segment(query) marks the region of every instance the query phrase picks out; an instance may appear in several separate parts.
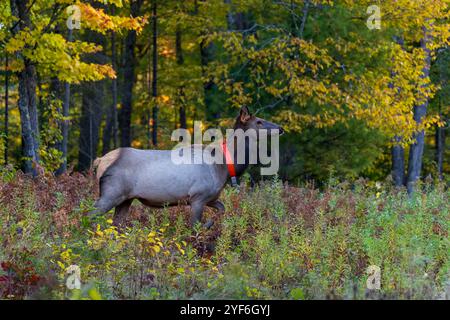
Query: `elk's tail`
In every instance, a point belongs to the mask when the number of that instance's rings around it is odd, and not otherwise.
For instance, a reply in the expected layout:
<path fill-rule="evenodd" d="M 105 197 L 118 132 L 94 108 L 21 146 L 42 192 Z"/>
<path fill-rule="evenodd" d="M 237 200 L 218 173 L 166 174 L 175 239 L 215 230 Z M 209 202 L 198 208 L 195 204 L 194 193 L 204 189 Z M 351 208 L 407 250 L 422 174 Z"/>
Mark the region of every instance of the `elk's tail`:
<path fill-rule="evenodd" d="M 92 164 L 93 169 L 96 169 L 96 177 L 99 181 L 105 171 L 117 160 L 120 154 L 120 149 L 121 148 L 111 151 L 102 157 L 96 158 L 93 163 L 93 166 Z"/>

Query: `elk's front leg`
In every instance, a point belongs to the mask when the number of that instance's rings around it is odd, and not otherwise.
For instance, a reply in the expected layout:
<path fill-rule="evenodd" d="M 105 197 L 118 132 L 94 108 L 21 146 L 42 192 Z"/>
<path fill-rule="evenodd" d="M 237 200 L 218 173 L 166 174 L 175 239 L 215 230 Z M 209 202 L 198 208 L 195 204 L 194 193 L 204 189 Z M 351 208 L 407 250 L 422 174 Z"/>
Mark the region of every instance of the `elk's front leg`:
<path fill-rule="evenodd" d="M 133 199 L 130 199 L 126 200 L 115 208 L 115 213 L 113 219 L 113 225 L 117 227 L 120 231 L 125 225 L 126 217 L 128 213 L 130 207 L 132 203 Z"/>
<path fill-rule="evenodd" d="M 201 222 L 203 212 L 205 204 L 204 202 L 200 201 L 196 201 L 191 203 L 191 224 L 192 228 L 197 222 Z"/>

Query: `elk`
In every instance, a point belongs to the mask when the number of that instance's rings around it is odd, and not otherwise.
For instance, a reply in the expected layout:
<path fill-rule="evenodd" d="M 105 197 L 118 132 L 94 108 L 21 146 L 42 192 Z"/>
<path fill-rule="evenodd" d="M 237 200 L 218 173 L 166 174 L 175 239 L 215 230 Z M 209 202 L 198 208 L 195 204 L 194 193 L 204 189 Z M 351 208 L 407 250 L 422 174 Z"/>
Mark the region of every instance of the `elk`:
<path fill-rule="evenodd" d="M 98 214 L 105 213 L 115 207 L 113 225 L 122 228 L 133 200 L 137 199 L 146 206 L 158 208 L 186 203 L 191 206 L 191 225 L 201 221 L 205 206 L 215 209 L 218 214 L 222 214 L 225 208 L 219 197 L 230 176 L 241 176 L 248 166 L 248 156 L 242 164 L 237 163 L 237 148 L 232 148 L 234 155 L 229 154 L 224 164 L 210 164 L 205 163 L 197 164 L 174 164 L 171 158 L 171 150 L 140 150 L 132 148 L 118 148 L 95 160 L 94 165 L 97 169 L 96 177 L 99 181 L 100 191 L 100 197 L 94 204 L 94 210 L 89 214 Z M 263 129 L 272 132 L 283 133 L 283 129 L 278 125 L 255 116 L 250 113 L 247 107 L 242 107 L 238 116 L 235 121 L 234 130 L 241 129 L 245 131 L 253 129 L 257 132 Z M 235 143 L 235 139 L 228 139 L 224 145 L 224 153 L 228 152 L 225 147 Z M 212 221 L 208 221 L 204 226 L 208 228 L 212 225 Z M 230 162 L 234 172 L 230 173 Z M 248 150 L 247 139 L 245 145 Z"/>

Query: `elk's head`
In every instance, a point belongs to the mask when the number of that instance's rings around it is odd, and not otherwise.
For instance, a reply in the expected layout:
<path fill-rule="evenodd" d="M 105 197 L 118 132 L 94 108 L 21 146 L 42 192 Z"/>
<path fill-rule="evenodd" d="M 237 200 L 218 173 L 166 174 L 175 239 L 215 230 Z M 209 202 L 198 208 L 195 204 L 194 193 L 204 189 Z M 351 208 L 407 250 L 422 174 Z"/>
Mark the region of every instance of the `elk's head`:
<path fill-rule="evenodd" d="M 256 132 L 258 137 L 260 132 L 267 129 L 267 134 L 270 135 L 274 134 L 278 132 L 280 135 L 284 133 L 284 131 L 282 127 L 276 124 L 271 122 L 255 116 L 250 113 L 247 106 L 243 106 L 240 111 L 235 123 L 234 130 L 241 129 L 245 132 L 252 129 Z"/>

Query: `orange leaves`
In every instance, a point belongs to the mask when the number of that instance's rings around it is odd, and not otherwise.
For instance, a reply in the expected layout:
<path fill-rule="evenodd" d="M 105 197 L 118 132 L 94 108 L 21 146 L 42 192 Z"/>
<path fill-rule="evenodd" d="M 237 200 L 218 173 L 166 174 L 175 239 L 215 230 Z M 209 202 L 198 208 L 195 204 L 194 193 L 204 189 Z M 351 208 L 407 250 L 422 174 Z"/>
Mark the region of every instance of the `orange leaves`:
<path fill-rule="evenodd" d="M 89 4 L 79 2 L 77 5 L 79 6 L 81 13 L 82 23 L 90 29 L 97 31 L 104 34 L 109 31 L 117 31 L 119 32 L 124 29 L 127 30 L 134 30 L 138 33 L 140 33 L 145 25 L 148 21 L 146 17 L 134 17 L 136 18 L 128 17 L 112 16 L 105 13 L 103 9 L 98 9 L 94 8 Z"/>
<path fill-rule="evenodd" d="M 161 95 L 157 97 L 156 98 L 156 103 L 161 106 L 162 105 L 169 105 L 171 101 L 171 98 L 167 95 Z"/>

